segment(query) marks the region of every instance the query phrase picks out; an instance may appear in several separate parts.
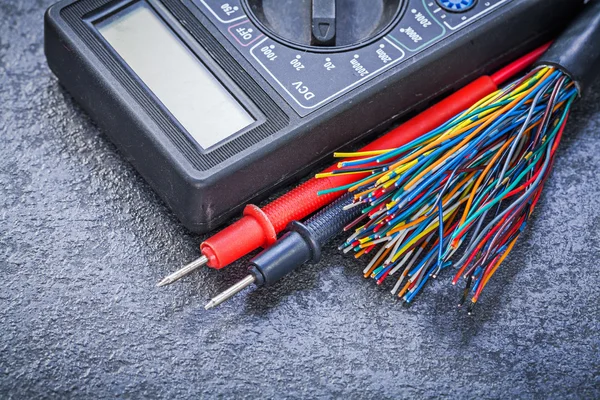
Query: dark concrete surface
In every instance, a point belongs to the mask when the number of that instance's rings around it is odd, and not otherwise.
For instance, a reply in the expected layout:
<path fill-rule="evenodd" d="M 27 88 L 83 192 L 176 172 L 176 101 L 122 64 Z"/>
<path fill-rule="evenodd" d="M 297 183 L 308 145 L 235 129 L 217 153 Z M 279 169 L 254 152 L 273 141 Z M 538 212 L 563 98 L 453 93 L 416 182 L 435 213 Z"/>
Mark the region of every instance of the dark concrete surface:
<path fill-rule="evenodd" d="M 293 274 L 273 288 L 248 291 L 209 313 L 202 308 L 208 298 L 243 276 L 246 268 L 240 263 L 225 271 L 204 270 L 162 291 L 154 286 L 158 279 L 181 264 L 198 256 L 199 237 L 188 233 L 55 80 L 44 61 L 42 24 L 43 12 L 53 0 L 0 0 L 0 398 L 246 398 L 435 398 L 600 398 L 600 85 L 576 108 L 554 169 L 534 219 L 516 249 L 483 294 L 474 317 L 455 309 L 459 291 L 448 283 L 448 273 L 429 287 L 412 308 L 404 309 L 387 292 L 359 275 L 364 263 L 342 256 L 332 247 L 325 251 L 323 262 Z"/>

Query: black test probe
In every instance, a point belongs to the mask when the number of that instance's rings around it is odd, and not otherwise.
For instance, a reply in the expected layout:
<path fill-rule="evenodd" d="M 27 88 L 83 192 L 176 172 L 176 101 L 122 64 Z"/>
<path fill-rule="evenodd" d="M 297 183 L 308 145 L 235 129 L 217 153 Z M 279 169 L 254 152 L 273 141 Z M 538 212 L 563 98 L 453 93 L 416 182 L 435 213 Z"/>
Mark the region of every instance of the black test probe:
<path fill-rule="evenodd" d="M 295 221 L 289 224 L 287 233 L 273 245 L 252 259 L 250 263 L 249 274 L 243 279 L 215 297 L 204 308 L 209 309 L 220 304 L 252 284 L 258 286 L 271 285 L 279 280 L 289 273 L 306 263 L 314 264 L 320 260 L 322 246 L 342 231 L 346 225 L 361 214 L 361 207 L 351 207 L 354 198 L 351 194 L 347 194 L 342 197 L 307 220 L 303 223 Z"/>

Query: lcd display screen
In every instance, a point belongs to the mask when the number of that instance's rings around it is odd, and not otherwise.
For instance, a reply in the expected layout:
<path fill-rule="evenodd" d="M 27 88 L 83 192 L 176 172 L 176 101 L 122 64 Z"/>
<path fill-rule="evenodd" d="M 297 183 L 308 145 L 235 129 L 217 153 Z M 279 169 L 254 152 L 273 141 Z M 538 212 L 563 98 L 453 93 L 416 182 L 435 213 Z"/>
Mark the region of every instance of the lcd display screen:
<path fill-rule="evenodd" d="M 147 3 L 143 1 L 139 1 L 94 25 L 99 32 L 129 66 L 202 148 L 208 148 L 227 138 L 252 124 L 256 121 L 241 105 Z"/>

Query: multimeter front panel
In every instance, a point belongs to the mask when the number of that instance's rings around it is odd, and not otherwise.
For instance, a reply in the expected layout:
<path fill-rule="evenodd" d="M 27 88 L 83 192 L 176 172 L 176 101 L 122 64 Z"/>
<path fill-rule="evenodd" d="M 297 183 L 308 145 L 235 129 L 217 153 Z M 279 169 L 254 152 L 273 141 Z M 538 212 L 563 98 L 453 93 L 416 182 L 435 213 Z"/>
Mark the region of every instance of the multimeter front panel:
<path fill-rule="evenodd" d="M 196 6 L 261 74 L 299 115 L 304 116 L 338 98 L 360 84 L 381 74 L 395 65 L 409 59 L 453 32 L 486 15 L 511 0 L 473 1 L 474 6 L 459 12 L 446 10 L 435 0 L 411 0 L 402 2 L 398 13 L 380 37 L 347 49 L 329 49 L 304 48 L 286 43 L 277 37 L 273 37 L 256 25 L 256 20 L 248 11 L 247 3 L 242 0 L 190 0 Z"/>
<path fill-rule="evenodd" d="M 402 114 L 486 72 L 546 39 L 551 31 L 563 25 L 577 9 L 572 0 L 374 0 L 373 17 L 378 23 L 355 29 L 347 29 L 348 18 L 366 19 L 365 2 L 337 0 L 337 8 L 349 1 L 358 14 L 348 17 L 348 10 L 339 10 L 337 43 L 326 38 L 316 45 L 310 35 L 296 40 L 296 26 L 277 24 L 295 11 L 286 9 L 309 0 L 70 0 L 51 7 L 46 18 L 46 55 L 53 71 L 189 228 L 195 231 L 210 230 L 250 200 L 261 197 L 277 184 L 304 172 L 334 150 L 355 141 Z M 318 3 L 336 4 L 335 0 L 311 0 Z"/>

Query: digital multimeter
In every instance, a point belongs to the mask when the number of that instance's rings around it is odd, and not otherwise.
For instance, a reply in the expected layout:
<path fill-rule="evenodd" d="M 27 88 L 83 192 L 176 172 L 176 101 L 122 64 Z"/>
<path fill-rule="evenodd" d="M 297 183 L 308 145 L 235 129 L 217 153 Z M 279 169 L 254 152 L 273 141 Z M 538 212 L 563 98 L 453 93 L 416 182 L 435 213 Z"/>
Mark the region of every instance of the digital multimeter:
<path fill-rule="evenodd" d="M 385 127 L 406 112 L 423 107 L 436 98 L 497 67 L 545 41 L 577 11 L 580 1 L 564 0 L 64 0 L 51 7 L 46 14 L 45 51 L 50 66 L 61 82 L 101 127 L 188 228 L 199 233 L 215 227 L 248 202 L 264 196 L 275 186 L 306 172 L 331 153 Z"/>

